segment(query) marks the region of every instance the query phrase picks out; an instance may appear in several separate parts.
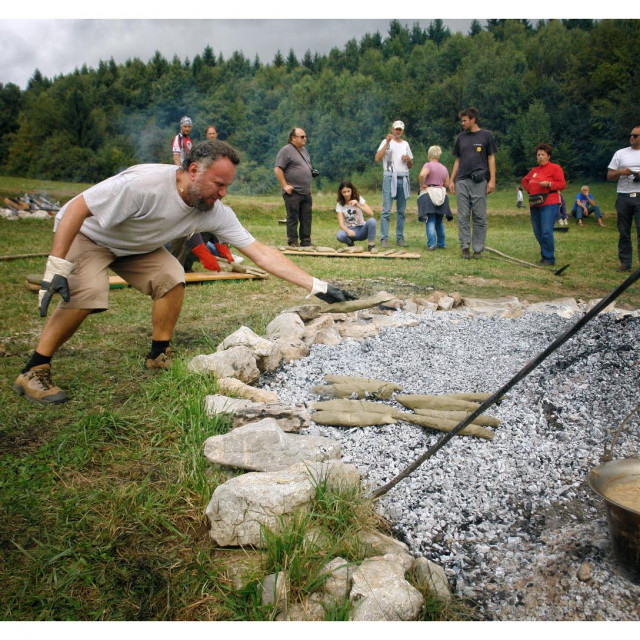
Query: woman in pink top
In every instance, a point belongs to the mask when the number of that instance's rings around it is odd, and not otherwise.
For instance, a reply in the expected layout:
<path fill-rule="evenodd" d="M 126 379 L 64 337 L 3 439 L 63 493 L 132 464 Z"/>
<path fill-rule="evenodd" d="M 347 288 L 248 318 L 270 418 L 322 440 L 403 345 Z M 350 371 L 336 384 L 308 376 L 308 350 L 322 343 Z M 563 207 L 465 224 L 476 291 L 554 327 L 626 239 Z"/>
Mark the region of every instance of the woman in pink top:
<path fill-rule="evenodd" d="M 443 218 L 446 214 L 447 220 L 453 220 L 453 215 L 450 208 L 447 192 L 450 180 L 447 168 L 439 162 L 443 150 L 435 144 L 428 149 L 428 162 L 424 164 L 419 175 L 420 194 L 418 198 L 418 219 L 422 222 L 426 222 L 427 249 L 432 251 L 438 248 L 445 249 L 445 231 Z"/>

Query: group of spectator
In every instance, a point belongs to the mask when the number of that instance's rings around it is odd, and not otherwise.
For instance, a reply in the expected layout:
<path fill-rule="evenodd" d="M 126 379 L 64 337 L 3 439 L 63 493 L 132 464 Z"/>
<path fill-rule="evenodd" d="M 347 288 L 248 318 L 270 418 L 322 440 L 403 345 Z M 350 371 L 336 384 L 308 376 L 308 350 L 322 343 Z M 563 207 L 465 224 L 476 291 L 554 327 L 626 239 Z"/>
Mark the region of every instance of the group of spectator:
<path fill-rule="evenodd" d="M 460 112 L 463 131 L 456 140 L 453 152 L 456 157 L 451 177 L 439 160 L 443 151 L 436 145 L 429 147 L 428 162 L 422 167 L 419 178 L 420 194 L 418 198 L 419 219 L 426 224 L 427 249 L 445 248 L 444 218 L 453 219 L 446 188 L 457 195 L 459 238 L 463 258 L 469 259 L 472 246 L 474 259 L 482 257 L 487 231 L 487 194 L 495 190 L 496 174 L 495 155 L 497 147 L 491 132 L 480 128 L 477 123 L 478 113 L 473 106 Z M 287 213 L 287 241 L 290 246 L 311 246 L 312 205 L 311 186 L 315 172 L 306 146 L 308 139 L 303 129 L 295 128 L 290 131 L 288 142 L 277 154 L 274 171 L 281 187 Z M 388 249 L 392 204 L 396 200 L 396 244 L 400 247 L 408 246 L 404 234 L 406 202 L 410 194 L 410 170 L 413 165 L 413 155 L 409 143 L 403 139 L 405 125 L 402 120 L 392 122 L 391 130 L 381 142 L 374 156 L 375 162 L 382 162 L 382 209 L 380 221 L 380 246 Z M 351 245 L 358 240 L 367 239 L 370 252 L 375 246 L 376 223 L 373 213 L 353 184 L 347 181 L 338 187 L 336 210 L 340 229 L 337 234 L 338 241 Z M 365 223 L 363 212 L 370 216 Z"/>
<path fill-rule="evenodd" d="M 451 175 L 440 161 L 442 150 L 437 144 L 428 149 L 428 162 L 424 164 L 419 174 L 418 219 L 425 223 L 428 251 L 445 248 L 444 218 L 453 219 L 447 192 L 457 195 L 458 237 L 463 259 L 480 259 L 484 251 L 487 233 L 487 196 L 495 190 L 497 145 L 491 132 L 479 126 L 477 108 L 469 107 L 459 113 L 462 131 L 456 138 L 453 149 L 455 159 Z M 562 168 L 551 160 L 553 147 L 542 142 L 535 148 L 537 164 L 523 178 L 517 193 L 517 208 L 524 208 L 523 187 L 529 197 L 529 209 L 533 231 L 540 248 L 540 265 L 555 265 L 555 245 L 553 233 L 556 223 L 567 227 L 567 208 L 562 192 L 567 186 Z M 288 142 L 277 154 L 274 171 L 281 187 L 287 213 L 287 241 L 290 246 L 311 246 L 312 205 L 311 186 L 315 172 L 306 146 L 309 141 L 303 128 L 290 130 Z M 376 151 L 374 160 L 382 163 L 382 210 L 380 220 L 380 243 L 382 248 L 389 247 L 390 218 L 393 200 L 396 200 L 396 244 L 400 247 L 408 246 L 404 233 L 406 202 L 410 194 L 410 170 L 413 165 L 413 155 L 409 143 L 403 138 L 405 127 L 403 120 L 396 120 Z M 620 271 L 631 270 L 631 225 L 635 218 L 637 228 L 640 222 L 640 177 L 640 126 L 631 133 L 631 146 L 615 153 L 606 179 L 619 181 L 616 208 L 618 218 Z M 372 210 L 351 182 L 343 181 L 338 188 L 336 210 L 339 229 L 336 239 L 351 246 L 356 241 L 367 239 L 369 252 L 375 248 L 376 221 Z M 593 213 L 598 225 L 604 227 L 603 214 L 588 186 L 584 185 L 573 201 L 570 213 L 581 228 L 584 219 Z"/>

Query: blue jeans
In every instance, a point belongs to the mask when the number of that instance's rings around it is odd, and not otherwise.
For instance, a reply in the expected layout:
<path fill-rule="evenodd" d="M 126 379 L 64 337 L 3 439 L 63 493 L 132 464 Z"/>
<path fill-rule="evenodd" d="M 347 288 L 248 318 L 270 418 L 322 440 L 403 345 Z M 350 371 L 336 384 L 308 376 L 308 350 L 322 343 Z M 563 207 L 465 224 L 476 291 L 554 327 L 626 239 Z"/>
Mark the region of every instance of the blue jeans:
<path fill-rule="evenodd" d="M 427 246 L 430 248 L 436 246 L 436 237 L 437 239 L 437 246 L 441 248 L 445 248 L 445 237 L 444 214 L 430 214 L 427 218 L 426 224 Z"/>
<path fill-rule="evenodd" d="M 582 219 L 583 217 L 587 217 L 591 212 L 595 212 L 596 219 L 602 218 L 602 214 L 600 209 L 598 205 L 588 205 L 588 209 L 586 215 L 585 214 L 583 208 L 576 205 L 572 211 L 572 213 L 576 218 L 578 220 Z"/>
<path fill-rule="evenodd" d="M 350 237 L 344 230 L 340 229 L 337 233 L 336 237 L 339 242 L 347 244 L 351 241 L 358 241 L 367 239 L 369 244 L 374 245 L 375 241 L 377 224 L 375 218 L 371 217 L 365 221 L 365 225 L 360 225 L 349 228 L 355 232 L 355 237 Z"/>
<path fill-rule="evenodd" d="M 380 228 L 380 236 L 381 240 L 387 240 L 389 233 L 390 219 L 392 203 L 391 190 L 392 175 L 384 175 L 382 187 L 383 199 L 383 203 Z M 398 176 L 397 183 L 396 206 L 397 210 L 396 237 L 398 241 L 404 239 L 404 230 L 406 202 L 403 185 L 403 179 Z"/>
<path fill-rule="evenodd" d="M 531 221 L 535 237 L 541 248 L 541 256 L 542 260 L 555 264 L 553 230 L 559 206 L 558 204 L 551 204 L 538 207 L 530 207 Z"/>

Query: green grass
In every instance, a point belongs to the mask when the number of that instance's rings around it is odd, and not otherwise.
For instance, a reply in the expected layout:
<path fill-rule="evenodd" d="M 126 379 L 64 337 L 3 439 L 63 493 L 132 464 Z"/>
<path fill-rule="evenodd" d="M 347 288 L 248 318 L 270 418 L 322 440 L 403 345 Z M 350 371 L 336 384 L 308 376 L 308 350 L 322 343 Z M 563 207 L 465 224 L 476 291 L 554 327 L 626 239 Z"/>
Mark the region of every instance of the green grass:
<path fill-rule="evenodd" d="M 214 379 L 189 373 L 185 364 L 195 355 L 212 352 L 225 336 L 244 324 L 260 334 L 277 312 L 304 301 L 306 293 L 280 280 L 222 282 L 189 286 L 173 343 L 182 361 L 166 374 L 151 374 L 142 367 L 151 340 L 150 301 L 131 288 L 111 291 L 109 312 L 92 315 L 54 359 L 54 380 L 71 396 L 68 403 L 50 408 L 31 405 L 12 391 L 10 386 L 34 348 L 43 325 L 37 311 L 36 295 L 25 288 L 25 275 L 43 272 L 45 258 L 0 261 L 0 372 L 0 564 L 0 617 L 5 620 L 198 620 L 265 619 L 269 614 L 246 604 L 257 592 L 249 585 L 244 594 L 232 590 L 227 569 L 247 560 L 246 552 L 211 548 L 204 510 L 216 486 L 227 478 L 227 472 L 206 462 L 202 450 L 206 437 L 225 432 L 229 423 L 204 415 L 203 396 L 216 391 Z M 383 289 L 402 297 L 426 295 L 433 288 L 479 297 L 514 296 L 532 301 L 569 296 L 585 300 L 604 296 L 624 280 L 617 267 L 617 235 L 613 205 L 615 185 L 591 185 L 605 212 L 606 228 L 598 228 L 593 220 L 556 236 L 558 265 L 572 264 L 562 276 L 490 258 L 468 261 L 460 260 L 455 223 L 446 225 L 447 251 L 426 252 L 424 225 L 417 222 L 415 199 L 410 200 L 406 228 L 410 249 L 422 254 L 420 260 L 385 260 L 294 257 L 294 261 L 312 273 L 367 295 Z M 533 263 L 540 257 L 527 214 L 515 211 L 515 188 L 490 196 L 488 246 Z M 284 207 L 279 196 L 252 198 L 231 193 L 227 199 L 254 236 L 269 244 L 284 244 Z M 47 252 L 52 244 L 52 221 L 0 221 L 0 255 Z M 333 194 L 317 195 L 312 236 L 316 243 L 337 246 Z M 337 527 L 346 526 L 345 505 L 335 504 L 335 495 L 316 511 Z M 628 290 L 618 303 L 640 307 L 640 292 L 637 286 Z M 37 190 L 32 181 L 17 181 L 9 196 Z M 75 195 L 79 185 L 53 185 L 47 191 Z M 363 193 L 379 215 L 380 193 Z M 342 549 L 357 558 L 359 549 Z M 575 194 L 580 184 L 566 191 Z M 331 613 L 339 619 L 345 611 Z"/>

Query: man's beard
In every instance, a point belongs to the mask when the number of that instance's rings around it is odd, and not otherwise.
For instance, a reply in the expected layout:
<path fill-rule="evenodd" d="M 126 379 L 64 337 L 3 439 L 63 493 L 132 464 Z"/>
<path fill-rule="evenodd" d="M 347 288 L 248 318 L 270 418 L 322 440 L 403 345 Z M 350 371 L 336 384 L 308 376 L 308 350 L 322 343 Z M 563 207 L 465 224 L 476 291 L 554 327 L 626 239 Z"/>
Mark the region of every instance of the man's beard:
<path fill-rule="evenodd" d="M 201 196 L 199 188 L 196 184 L 191 184 L 188 189 L 189 205 L 197 210 L 201 212 L 205 212 L 210 211 L 213 207 L 213 205 L 209 205 L 206 200 L 206 199 Z"/>

